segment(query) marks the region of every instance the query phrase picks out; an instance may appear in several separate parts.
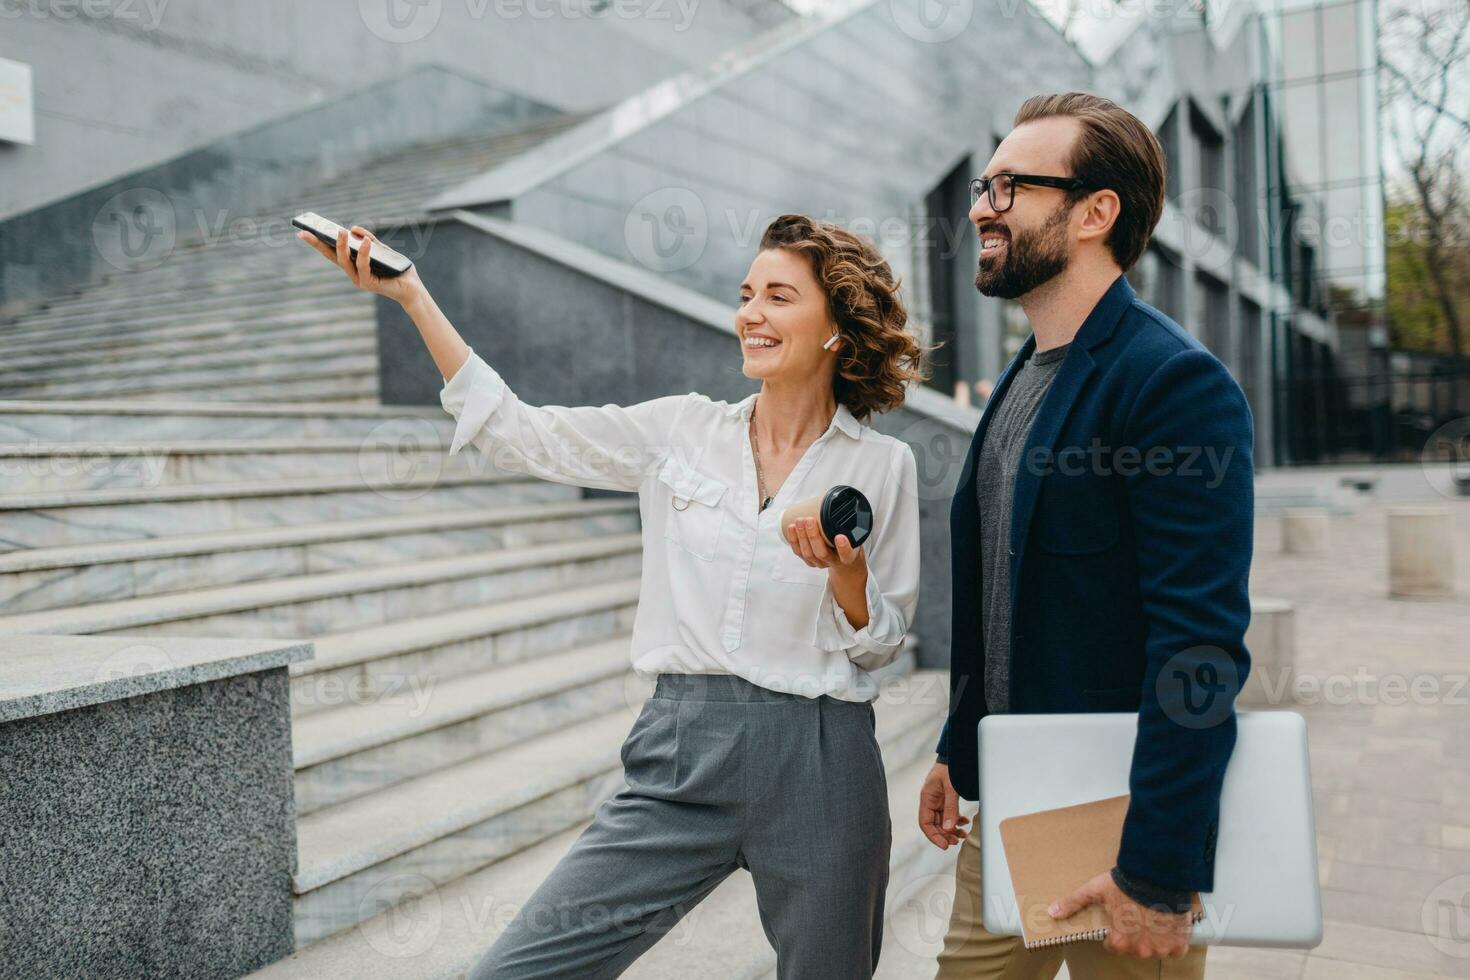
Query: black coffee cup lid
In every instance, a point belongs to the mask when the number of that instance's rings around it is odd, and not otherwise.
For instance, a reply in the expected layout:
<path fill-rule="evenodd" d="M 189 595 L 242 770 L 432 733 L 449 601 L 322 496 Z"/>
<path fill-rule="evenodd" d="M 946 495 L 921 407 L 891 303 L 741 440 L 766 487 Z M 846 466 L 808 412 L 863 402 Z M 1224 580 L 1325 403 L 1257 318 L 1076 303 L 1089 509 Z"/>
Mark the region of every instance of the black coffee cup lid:
<path fill-rule="evenodd" d="M 873 511 L 867 498 L 856 488 L 846 485 L 833 486 L 825 495 L 820 508 L 821 526 L 828 540 L 834 542 L 837 535 L 847 535 L 854 549 L 861 546 L 873 529 Z"/>

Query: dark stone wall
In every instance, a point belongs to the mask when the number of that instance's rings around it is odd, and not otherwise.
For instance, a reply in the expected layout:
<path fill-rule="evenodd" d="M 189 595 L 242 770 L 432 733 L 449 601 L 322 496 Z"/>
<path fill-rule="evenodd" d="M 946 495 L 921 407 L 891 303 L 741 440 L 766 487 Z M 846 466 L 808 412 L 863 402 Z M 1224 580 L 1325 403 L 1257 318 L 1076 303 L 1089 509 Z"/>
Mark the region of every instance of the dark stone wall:
<path fill-rule="evenodd" d="M 296 860 L 288 670 L 283 667 L 0 724 L 0 979 L 19 980 L 42 978 L 236 978 L 293 952 L 291 877 Z"/>

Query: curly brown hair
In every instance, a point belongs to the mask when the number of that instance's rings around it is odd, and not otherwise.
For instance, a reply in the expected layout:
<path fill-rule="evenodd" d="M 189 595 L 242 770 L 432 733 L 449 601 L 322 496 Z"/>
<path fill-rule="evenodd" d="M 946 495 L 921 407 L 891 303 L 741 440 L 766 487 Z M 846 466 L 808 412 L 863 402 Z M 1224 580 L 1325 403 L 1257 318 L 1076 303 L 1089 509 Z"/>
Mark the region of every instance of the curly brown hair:
<path fill-rule="evenodd" d="M 861 421 L 898 407 L 905 401 L 905 383 L 929 378 L 923 354 L 940 346 L 922 347 L 906 328 L 908 316 L 899 294 L 899 283 L 886 260 L 869 240 L 835 224 L 796 214 L 782 214 L 766 226 L 759 250 L 782 249 L 807 256 L 827 299 L 828 308 L 842 339 L 833 395 Z"/>

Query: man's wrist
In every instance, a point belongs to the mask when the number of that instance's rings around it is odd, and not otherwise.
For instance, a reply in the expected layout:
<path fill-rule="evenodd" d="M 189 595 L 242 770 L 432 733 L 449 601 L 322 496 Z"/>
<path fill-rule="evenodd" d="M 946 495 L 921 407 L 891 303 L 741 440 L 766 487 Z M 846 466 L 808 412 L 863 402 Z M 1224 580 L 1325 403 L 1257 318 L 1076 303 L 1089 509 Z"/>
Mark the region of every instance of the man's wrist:
<path fill-rule="evenodd" d="M 1153 909 L 1160 908 L 1174 914 L 1190 913 L 1192 906 L 1192 893 L 1187 890 L 1170 889 L 1128 874 L 1115 865 L 1111 870 L 1111 877 L 1119 889 L 1130 899 L 1140 905 Z"/>

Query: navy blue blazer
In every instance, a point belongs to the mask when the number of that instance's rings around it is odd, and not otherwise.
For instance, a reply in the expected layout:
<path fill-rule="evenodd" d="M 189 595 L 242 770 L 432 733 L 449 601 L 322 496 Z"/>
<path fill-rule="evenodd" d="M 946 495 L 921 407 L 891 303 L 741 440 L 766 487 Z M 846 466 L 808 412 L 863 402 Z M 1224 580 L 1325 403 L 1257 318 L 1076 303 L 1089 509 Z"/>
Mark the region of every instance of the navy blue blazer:
<path fill-rule="evenodd" d="M 1011 532 L 1011 632 L 1009 710 L 1014 713 L 1125 711 L 1140 715 L 1130 775 L 1131 798 L 1117 862 L 1122 871 L 1168 889 L 1209 891 L 1212 882 L 1220 787 L 1236 737 L 1234 698 L 1250 667 L 1243 636 L 1249 620 L 1248 576 L 1253 544 L 1253 423 L 1245 395 L 1223 364 L 1179 325 L 1140 299 L 1121 274 L 1084 321 L 1041 405 L 1024 448 L 1014 489 Z M 960 796 L 978 799 L 977 723 L 985 714 L 978 503 L 975 488 L 975 463 L 991 413 L 1036 342 L 1033 334 L 1001 375 L 970 447 L 951 507 L 952 619 L 950 714 L 937 749 Z"/>

